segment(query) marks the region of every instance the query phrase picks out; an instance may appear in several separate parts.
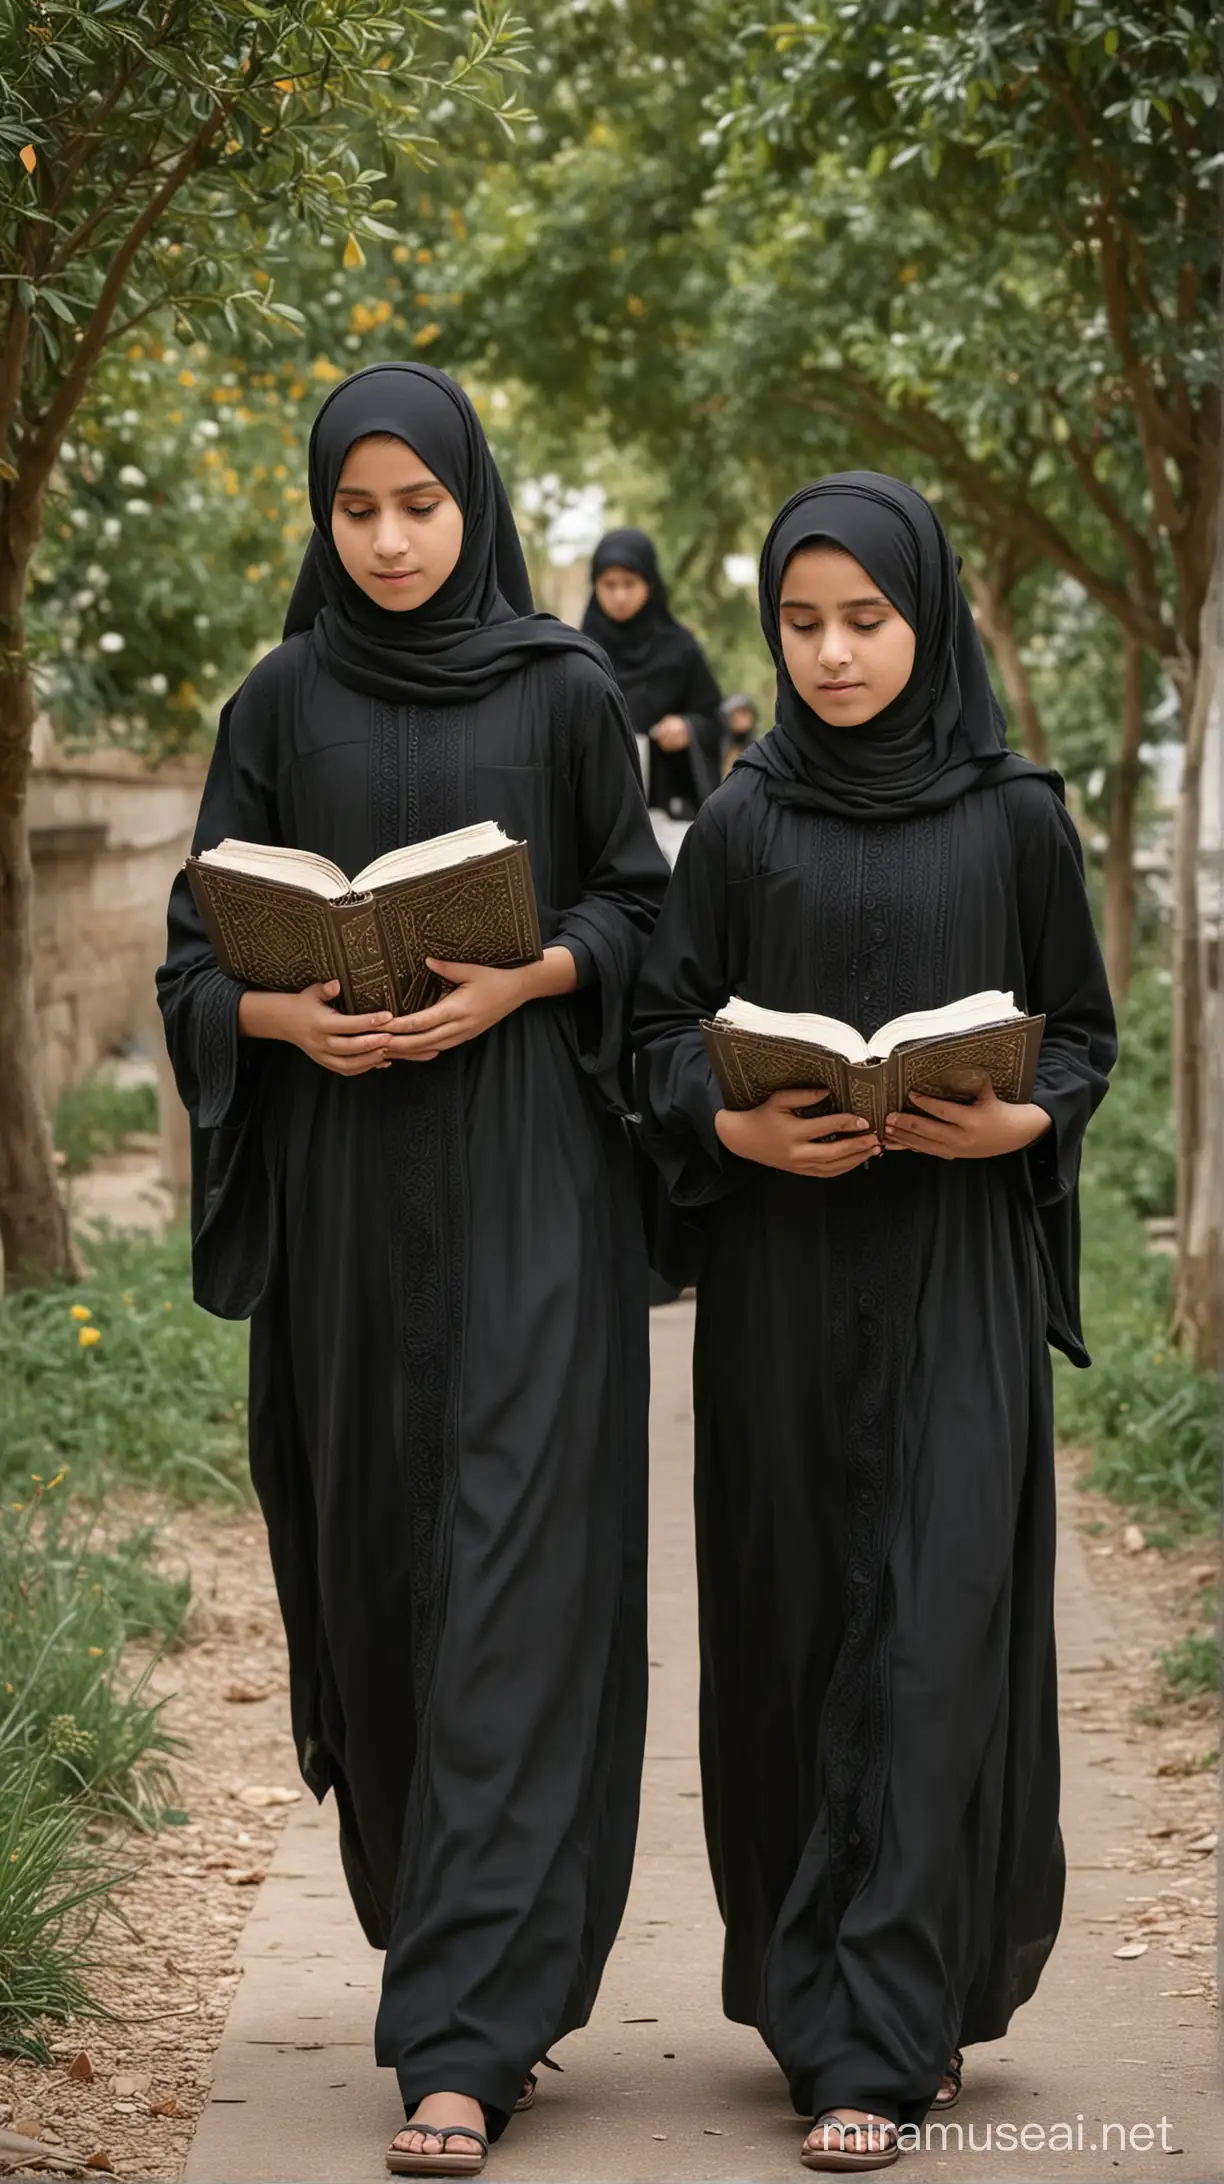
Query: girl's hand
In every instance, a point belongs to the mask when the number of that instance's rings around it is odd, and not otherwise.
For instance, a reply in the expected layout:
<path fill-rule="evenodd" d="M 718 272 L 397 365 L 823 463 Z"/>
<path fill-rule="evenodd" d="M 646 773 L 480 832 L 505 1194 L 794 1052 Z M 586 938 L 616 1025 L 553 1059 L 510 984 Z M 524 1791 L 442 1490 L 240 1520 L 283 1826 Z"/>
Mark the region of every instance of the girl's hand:
<path fill-rule="evenodd" d="M 743 1111 L 721 1110 L 715 1116 L 715 1128 L 721 1142 L 740 1157 L 793 1174 L 828 1179 L 848 1173 L 882 1152 L 879 1140 L 862 1119 L 847 1114 L 804 1118 L 796 1110 L 813 1107 L 829 1097 L 826 1090 L 790 1090 L 776 1093 L 757 1108 Z M 853 1139 L 839 1134 L 852 1131 Z"/>
<path fill-rule="evenodd" d="M 688 724 L 682 716 L 671 714 L 662 718 L 649 732 L 651 738 L 661 750 L 668 752 L 680 751 L 687 748 L 691 739 Z"/>
<path fill-rule="evenodd" d="M 885 1146 L 888 1151 L 906 1149 L 944 1159 L 987 1159 L 1019 1150 L 1036 1141 L 1051 1125 L 1051 1116 L 1036 1104 L 1017 1105 L 999 1100 L 989 1079 L 973 1102 L 967 1105 L 912 1093 L 911 1097 L 920 1113 L 891 1114 L 886 1121 Z"/>
<path fill-rule="evenodd" d="M 345 1076 L 357 1076 L 385 1064 L 392 1015 L 387 1011 L 358 1016 L 343 1015 L 327 1004 L 341 991 L 338 981 L 316 984 L 295 995 L 250 990 L 240 998 L 238 1019 L 240 1032 L 247 1037 L 277 1039 L 296 1045 L 320 1066 Z"/>
<path fill-rule="evenodd" d="M 427 959 L 428 967 L 449 981 L 455 989 L 427 1010 L 389 1022 L 388 1058 L 421 1061 L 432 1060 L 441 1052 L 475 1038 L 530 999 L 566 994 L 576 988 L 577 974 L 574 956 L 562 943 L 546 949 L 540 961 L 512 970 Z"/>

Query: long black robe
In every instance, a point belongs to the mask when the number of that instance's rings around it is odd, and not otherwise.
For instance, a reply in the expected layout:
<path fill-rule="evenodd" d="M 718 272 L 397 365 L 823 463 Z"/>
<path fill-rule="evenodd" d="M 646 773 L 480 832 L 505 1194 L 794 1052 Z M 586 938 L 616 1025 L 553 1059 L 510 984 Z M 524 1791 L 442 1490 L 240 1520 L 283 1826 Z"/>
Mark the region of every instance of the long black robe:
<path fill-rule="evenodd" d="M 652 742 L 648 754 L 647 800 L 650 806 L 678 818 L 691 818 L 719 781 L 722 745 L 721 694 L 699 641 L 680 626 L 675 643 L 639 690 L 626 690 L 626 698 L 635 732 L 645 735 L 658 720 L 673 712 L 686 720 L 690 733 L 690 744 L 683 750 L 668 753 Z"/>
<path fill-rule="evenodd" d="M 588 2015 L 626 1897 L 635 1837 L 645 1709 L 647 1271 L 624 1116 L 626 1005 L 666 881 L 618 702 L 601 668 L 578 652 L 531 663 L 478 703 L 397 708 L 354 693 L 328 675 L 308 634 L 286 642 L 258 666 L 224 716 L 200 815 L 197 849 L 228 835 L 309 847 L 352 872 L 386 849 L 487 817 L 529 842 L 545 944 L 565 941 L 578 961 L 579 993 L 526 1005 L 480 1038 L 435 1060 L 344 1080 L 285 1045 L 238 1038 L 238 988 L 216 968 L 184 881 L 175 884 L 160 995 L 180 1089 L 197 1125 L 196 1297 L 223 1316 L 251 1315 L 251 1458 L 289 1639 L 294 1733 L 304 1777 L 318 1796 L 334 1788 L 349 1886 L 369 1940 L 388 1949 L 376 2042 L 379 2062 L 396 2067 L 408 2112 L 430 2090 L 467 2091 L 485 2103 L 496 2131 L 540 2053 Z"/>
<path fill-rule="evenodd" d="M 1037 776 L 965 795 L 944 811 L 870 824 L 770 801 L 764 772 L 740 766 L 699 815 L 683 848 L 638 992 L 641 1088 L 649 1138 L 674 1198 L 703 1228 L 695 1361 L 696 1489 L 700 1593 L 702 1775 L 710 1859 L 725 1924 L 724 2009 L 762 2031 L 803 2115 L 852 2104 L 900 2122 L 922 2116 L 954 2045 L 997 2037 L 1035 1986 L 1058 1930 L 1063 1888 L 1053 1596 L 1055 1525 L 1049 1334 L 1082 1363 L 1074 1259 L 1074 1199 L 1081 1141 L 1114 1055 L 1112 1015 L 1072 826 L 1054 791 Z M 871 1032 L 893 1015 L 997 986 L 1048 1019 L 1035 1094 L 1054 1124 L 1028 1153 L 979 1163 L 892 1153 L 837 1181 L 792 1177 L 737 1158 L 720 1145 L 712 1118 L 722 1104 L 697 1027 L 735 992 L 774 1009 L 819 1009 Z"/>

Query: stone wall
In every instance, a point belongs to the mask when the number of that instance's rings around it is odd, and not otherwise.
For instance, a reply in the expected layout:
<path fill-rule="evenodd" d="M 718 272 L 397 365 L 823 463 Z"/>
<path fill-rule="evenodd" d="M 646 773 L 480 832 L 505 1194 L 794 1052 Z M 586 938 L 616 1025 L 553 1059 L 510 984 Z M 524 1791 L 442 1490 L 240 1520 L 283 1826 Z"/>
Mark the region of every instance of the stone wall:
<path fill-rule="evenodd" d="M 108 753 L 72 761 L 52 752 L 34 764 L 29 805 L 35 900 L 35 980 L 43 1081 L 49 1108 L 66 1086 L 86 1075 L 110 1052 L 135 1035 L 159 1049 L 153 977 L 164 952 L 166 902 L 173 876 L 189 848 L 204 776 L 198 764 L 147 772 L 124 754 Z"/>

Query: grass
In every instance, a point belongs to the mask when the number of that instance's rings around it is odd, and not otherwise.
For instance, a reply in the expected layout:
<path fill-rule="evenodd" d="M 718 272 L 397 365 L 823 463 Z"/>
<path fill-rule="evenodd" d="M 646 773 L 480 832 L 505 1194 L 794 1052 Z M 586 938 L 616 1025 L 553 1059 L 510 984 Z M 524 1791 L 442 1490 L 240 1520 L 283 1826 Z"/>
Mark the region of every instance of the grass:
<path fill-rule="evenodd" d="M 1221 1402 L 1218 1376 L 1197 1371 L 1170 1341 L 1172 1260 L 1151 1250 L 1143 1219 L 1171 1211 L 1173 1200 L 1173 1134 L 1169 1078 L 1170 990 L 1166 975 L 1148 970 L 1134 982 L 1121 1027 L 1120 1058 L 1108 1097 L 1088 1133 L 1082 1189 L 1083 1242 L 1082 1289 L 1084 1325 L 1094 1368 L 1085 1374 L 1059 1363 L 1057 1381 L 1060 1436 L 1091 1451 L 1089 1482 L 1113 1497 L 1184 1530 L 1205 1528 L 1218 1516 Z"/>
<path fill-rule="evenodd" d="M 1187 1633 L 1171 1647 L 1162 1651 L 1157 1657 L 1170 1694 L 1180 1699 L 1219 1691 L 1221 1675 L 1220 1641 L 1217 1632 L 1204 1633 Z"/>
<path fill-rule="evenodd" d="M 89 1278 L 80 1286 L 18 1292 L 0 1301 L 0 1495 L 21 1499 L 34 1474 L 46 1479 L 64 1470 L 75 1493 L 97 1498 L 115 1481 L 142 1486 L 175 1501 L 220 1496 L 239 1501 L 248 1491 L 246 1454 L 246 1328 L 204 1314 L 192 1301 L 187 1236 L 178 1228 L 163 1241 L 117 1235 L 89 1240 Z"/>
<path fill-rule="evenodd" d="M 125 1663 L 125 1646 L 133 1636 L 165 1645 L 180 1636 L 190 1600 L 189 1581 L 165 1576 L 154 1565 L 155 1534 L 146 1527 L 109 1546 L 98 1545 L 94 1521 L 75 1517 L 58 1481 L 50 1481 L 0 1514 L 0 2052 L 51 2062 L 42 2024 L 78 2016 L 92 2008 L 84 1950 L 96 1919 L 125 1873 L 119 1822 L 148 1829 L 176 1818 L 170 1762 L 178 1742 L 167 1734 L 148 1686 L 151 1666 L 133 1676 Z"/>
<path fill-rule="evenodd" d="M 80 1173 L 101 1156 L 121 1149 L 130 1134 L 155 1132 L 158 1127 L 157 1089 L 153 1083 L 121 1085 L 103 1072 L 67 1089 L 61 1097 L 54 1115 L 54 1140 L 71 1173 Z"/>
<path fill-rule="evenodd" d="M 162 1726 L 160 1704 L 147 1692 L 149 1669 L 133 1681 L 124 1670 L 124 1649 L 133 1635 L 162 1641 L 180 1634 L 189 1601 L 189 1581 L 163 1578 L 151 1564 L 153 1534 L 147 1530 L 131 1535 L 113 1553 L 97 1548 L 91 1523 L 75 1521 L 57 1486 L 39 1487 L 26 1504 L 11 1504 L 0 1518 L 0 1746 L 8 1760 L 36 1761 L 47 1796 L 62 1802 L 81 1801 L 93 1813 L 156 1826 L 173 1792 L 168 1762 L 175 1745 Z"/>

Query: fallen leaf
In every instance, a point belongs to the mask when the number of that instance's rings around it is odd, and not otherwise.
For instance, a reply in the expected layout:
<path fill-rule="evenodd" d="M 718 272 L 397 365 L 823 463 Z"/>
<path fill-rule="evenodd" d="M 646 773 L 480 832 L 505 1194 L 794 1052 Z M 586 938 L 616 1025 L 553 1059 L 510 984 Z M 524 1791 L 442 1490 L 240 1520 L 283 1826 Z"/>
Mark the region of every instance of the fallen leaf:
<path fill-rule="evenodd" d="M 84 2083 L 93 2083 L 96 2075 L 92 2061 L 87 2051 L 81 2050 L 75 2057 L 69 2067 L 67 2075 L 73 2081 Z"/>
<path fill-rule="evenodd" d="M 34 172 L 37 163 L 37 154 L 32 144 L 26 144 L 20 149 L 19 158 L 28 175 Z"/>
<path fill-rule="evenodd" d="M 1132 1941 L 1123 1944 L 1114 1950 L 1113 1954 L 1116 1958 L 1127 1959 L 1135 1959 L 1146 1953 L 1149 1945 L 1146 1941 Z"/>
<path fill-rule="evenodd" d="M 79 2155 L 66 2148 L 23 2136 L 14 2129 L 0 2128 L 0 2167 L 6 2175 L 16 2168 L 27 2168 L 36 2163 L 51 2162 L 56 2168 L 74 2170 L 82 2166 Z"/>
<path fill-rule="evenodd" d="M 247 1785 L 237 1792 L 239 1800 L 256 1809 L 288 1805 L 300 1800 L 302 1794 L 300 1789 L 292 1789 L 280 1786 Z"/>
<path fill-rule="evenodd" d="M 1142 1529 L 1134 1523 L 1126 1525 L 1123 1535 L 1123 1548 L 1129 1554 L 1137 1553 L 1144 1550 L 1147 1544 L 1146 1537 Z"/>
<path fill-rule="evenodd" d="M 150 2104 L 150 2114 L 161 2117 L 176 2117 L 179 2113 L 179 2105 L 175 2096 L 169 2096 L 161 2100 Z"/>
<path fill-rule="evenodd" d="M 84 2166 L 91 2170 L 114 2174 L 114 2166 L 108 2152 L 103 2149 L 98 2149 L 87 2158 Z"/>
<path fill-rule="evenodd" d="M 272 1695 L 274 1687 L 270 1685 L 257 1686 L 238 1683 L 232 1683 L 224 1689 L 222 1696 L 225 1701 L 236 1704 L 248 1704 L 260 1702 Z"/>
<path fill-rule="evenodd" d="M 19 2136 L 31 2140 L 39 2140 L 42 2135 L 41 2119 L 29 2112 L 15 2114 L 12 2119 L 12 2129 Z"/>

